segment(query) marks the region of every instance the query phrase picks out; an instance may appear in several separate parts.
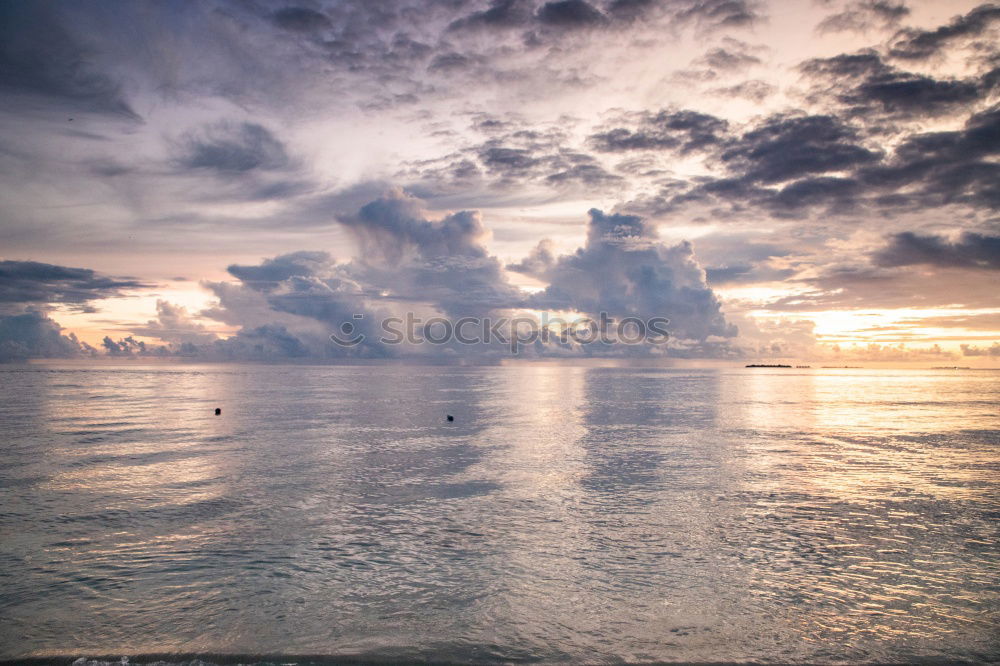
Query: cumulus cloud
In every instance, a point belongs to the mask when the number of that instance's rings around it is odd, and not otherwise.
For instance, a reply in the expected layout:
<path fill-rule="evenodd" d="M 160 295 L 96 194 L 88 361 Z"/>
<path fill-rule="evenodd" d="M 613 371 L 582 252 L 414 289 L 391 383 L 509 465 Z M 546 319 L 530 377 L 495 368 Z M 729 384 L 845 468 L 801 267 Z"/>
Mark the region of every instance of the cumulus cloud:
<path fill-rule="evenodd" d="M 660 242 L 654 226 L 637 216 L 608 214 L 594 208 L 590 213 L 586 245 L 572 254 L 553 257 L 547 246 L 541 245 L 526 261 L 509 268 L 526 272 L 549 283 L 545 290 L 532 296 L 530 303 L 536 308 L 584 312 L 595 317 L 603 311 L 619 319 L 632 316 L 644 318 L 665 317 L 671 320 L 670 326 L 676 338 L 704 341 L 713 336 L 723 338 L 736 336 L 736 328 L 725 321 L 718 299 L 705 282 L 705 275 L 695 258 L 691 244 L 686 242 L 671 247 Z"/>
<path fill-rule="evenodd" d="M 484 244 L 488 234 L 478 211 L 460 211 L 436 220 L 429 217 L 421 200 L 397 190 L 362 207 L 357 215 L 344 217 L 340 220 L 359 242 L 362 253 L 349 269 L 351 273 L 396 297 L 406 300 L 425 300 L 448 314 L 461 315 L 483 314 L 492 310 L 516 307 L 521 299 L 517 290 L 507 283 L 499 260 L 489 254 Z"/>
<path fill-rule="evenodd" d="M 73 333 L 64 336 L 61 326 L 41 312 L 33 309 L 19 314 L 0 316 L 0 362 L 20 361 L 36 358 L 67 358 L 94 353 L 93 348 L 79 341 Z"/>
<path fill-rule="evenodd" d="M 961 344 L 962 355 L 972 357 L 980 356 L 995 357 L 1000 357 L 1000 343 L 994 342 L 990 347 L 980 347 L 975 345 L 965 344 Z"/>
<path fill-rule="evenodd" d="M 865 362 L 888 363 L 933 361 L 941 362 L 955 359 L 957 354 L 947 350 L 936 344 L 920 347 L 908 346 L 904 343 L 891 344 L 869 343 L 844 346 L 840 345 L 832 345 L 828 356 L 829 362 Z"/>
<path fill-rule="evenodd" d="M 207 330 L 204 325 L 195 321 L 184 307 L 176 305 L 158 298 L 156 305 L 157 311 L 157 318 L 147 322 L 146 326 L 134 329 L 132 334 L 156 338 L 165 342 L 189 349 L 191 345 L 195 346 L 208 344 L 213 342 L 218 338 L 215 334 Z"/>
<path fill-rule="evenodd" d="M 157 305 L 157 318 L 133 330 L 133 335 L 157 338 L 167 345 L 153 348 L 132 337 L 104 341 L 106 352 L 117 356 L 188 355 L 220 359 L 311 358 L 460 355 L 485 360 L 507 352 L 506 344 L 415 348 L 385 346 L 380 323 L 387 317 L 414 313 L 422 317 L 502 316 L 529 309 L 570 311 L 596 317 L 604 311 L 612 317 L 668 317 L 674 338 L 671 355 L 722 354 L 728 339 L 736 335 L 736 328 L 727 322 L 689 243 L 668 246 L 659 241 L 654 226 L 637 217 L 590 211 L 587 245 L 571 255 L 557 256 L 546 240 L 527 257 L 506 269 L 535 275 L 550 286 L 533 296 L 512 286 L 501 263 L 485 249 L 488 233 L 477 211 L 464 211 L 438 216 L 429 215 L 422 200 L 394 189 L 341 220 L 360 248 L 356 259 L 340 263 L 323 251 L 300 251 L 266 259 L 257 264 L 233 264 L 227 269 L 236 282 L 205 282 L 219 302 L 198 314 L 240 328 L 233 337 L 216 337 L 182 308 L 161 300 Z M 558 338 L 531 347 L 535 355 L 595 354 L 595 350 Z M 332 344 L 328 335 L 344 331 L 349 324 L 347 337 L 363 333 L 366 341 L 350 348 Z M 609 353 L 647 353 L 650 349 L 604 349 Z"/>

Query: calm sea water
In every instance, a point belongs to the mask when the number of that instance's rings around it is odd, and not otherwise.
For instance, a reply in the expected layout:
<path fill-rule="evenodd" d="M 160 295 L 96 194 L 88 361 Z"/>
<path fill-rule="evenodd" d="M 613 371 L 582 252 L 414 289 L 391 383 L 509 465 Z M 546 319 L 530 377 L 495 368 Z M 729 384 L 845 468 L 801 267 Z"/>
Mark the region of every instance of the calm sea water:
<path fill-rule="evenodd" d="M 490 368 L 239 366 L 0 367 L 0 658 L 168 653 L 359 656 L 373 659 L 473 661 L 896 661 L 932 658 L 989 661 L 1000 656 L 1000 373 L 985 371 L 781 370 L 652 370 L 529 365 Z"/>

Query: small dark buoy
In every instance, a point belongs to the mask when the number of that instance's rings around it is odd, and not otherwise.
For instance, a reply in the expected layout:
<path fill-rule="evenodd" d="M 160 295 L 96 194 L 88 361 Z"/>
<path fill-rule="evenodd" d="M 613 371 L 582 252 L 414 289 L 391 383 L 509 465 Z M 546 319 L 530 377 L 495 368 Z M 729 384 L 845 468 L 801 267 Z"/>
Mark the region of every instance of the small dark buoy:
<path fill-rule="evenodd" d="M 446 417 L 448 422 L 453 422 L 455 417 L 449 414 L 447 417 Z"/>
<path fill-rule="evenodd" d="M 221 408 L 215 408 L 215 415 L 221 415 Z"/>

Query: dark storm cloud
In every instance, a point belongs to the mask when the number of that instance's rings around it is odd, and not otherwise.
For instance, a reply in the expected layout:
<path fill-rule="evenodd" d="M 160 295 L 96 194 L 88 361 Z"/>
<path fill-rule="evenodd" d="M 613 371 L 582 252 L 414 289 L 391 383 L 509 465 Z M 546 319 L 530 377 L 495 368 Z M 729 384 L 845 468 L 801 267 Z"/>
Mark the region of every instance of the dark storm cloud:
<path fill-rule="evenodd" d="M 589 143 L 596 149 L 603 152 L 620 152 L 636 150 L 675 150 L 681 153 L 697 151 L 719 143 L 727 129 L 728 124 L 725 120 L 706 114 L 689 110 L 664 110 L 657 112 L 641 112 L 624 116 L 616 122 L 627 123 L 632 127 L 616 127 L 590 135 Z"/>
<path fill-rule="evenodd" d="M 530 8 L 525 0 L 495 0 L 488 8 L 475 12 L 465 17 L 453 21 L 449 26 L 449 30 L 492 28 L 505 28 L 521 26 L 527 23 L 531 16 Z"/>
<path fill-rule="evenodd" d="M 40 305 L 59 304 L 82 310 L 91 309 L 91 302 L 102 299 L 122 296 L 128 290 L 147 288 L 151 285 L 132 279 L 103 276 L 90 269 L 67 267 L 38 262 L 5 260 L 0 262 L 0 308 L 15 304 L 35 304 Z"/>
<path fill-rule="evenodd" d="M 893 235 L 887 245 L 874 253 L 873 258 L 876 265 L 890 267 L 918 265 L 995 270 L 1000 270 L 1000 236 L 991 236 L 968 232 L 963 233 L 957 240 L 952 241 L 945 237 L 936 235 L 921 235 L 911 232 L 903 232 Z"/>
<path fill-rule="evenodd" d="M 274 12 L 270 17 L 276 25 L 287 30 L 305 32 L 310 32 L 331 27 L 331 22 L 326 15 L 309 8 L 301 7 L 285 7 Z"/>
<path fill-rule="evenodd" d="M 875 28 L 885 29 L 894 25 L 910 14 L 910 10 L 903 2 L 887 0 L 861 0 L 849 3 L 841 12 L 830 15 L 818 24 L 817 31 L 821 33 L 852 32 L 863 32 Z"/>
<path fill-rule="evenodd" d="M 607 6 L 607 10 L 608 14 L 617 19 L 628 20 L 633 20 L 642 17 L 646 12 L 660 4 L 659 0 L 612 0 Z"/>
<path fill-rule="evenodd" d="M 632 203 L 626 208 L 662 213 L 687 204 L 698 202 L 724 201 L 734 206 L 759 206 L 778 214 L 817 205 L 826 205 L 848 210 L 865 190 L 855 173 L 867 165 L 878 164 L 885 155 L 868 145 L 859 130 L 833 115 L 809 115 L 786 113 L 769 116 L 738 134 L 730 133 L 724 121 L 700 114 L 690 116 L 691 139 L 685 144 L 672 132 L 653 132 L 641 126 L 635 130 L 621 128 L 592 136 L 591 141 L 605 150 L 635 148 L 684 151 L 704 150 L 708 162 L 729 175 L 721 177 L 708 177 L 667 185 L 659 195 Z"/>
<path fill-rule="evenodd" d="M 48 3 L 36 2 L 0 2 L 0 93 L 9 103 L 20 100 L 35 101 L 49 109 L 65 113 L 86 112 L 109 114 L 132 120 L 139 120 L 125 97 L 119 82 L 104 69 L 95 50 L 84 44 Z"/>
<path fill-rule="evenodd" d="M 703 32 L 742 27 L 762 18 L 756 3 L 738 0 L 613 0 L 604 3 L 588 2 L 584 0 L 556 0 L 536 2 L 531 0 L 494 0 L 485 7 L 479 8 L 449 23 L 448 32 L 458 32 L 476 30 L 506 31 L 512 29 L 529 30 L 524 35 L 528 42 L 539 45 L 553 39 L 561 39 L 561 34 L 580 29 L 597 29 L 613 31 L 632 26 L 641 21 L 648 22 L 663 21 L 678 24 L 695 23 Z"/>
<path fill-rule="evenodd" d="M 1000 207 L 1000 166 L 991 158 L 1000 153 L 1000 109 L 995 108 L 969 117 L 962 130 L 912 135 L 898 146 L 889 160 L 882 164 L 861 169 L 857 175 L 869 190 L 883 194 L 896 192 L 906 187 L 905 196 L 911 203 L 925 205 L 941 205 L 959 203 L 994 210 Z"/>
<path fill-rule="evenodd" d="M 847 107 L 848 113 L 857 116 L 866 116 L 877 113 L 906 117 L 923 117 L 966 108 L 988 95 L 997 83 L 989 76 L 963 79 L 949 78 L 939 79 L 898 69 L 886 63 L 879 54 L 873 51 L 865 51 L 854 54 L 843 54 L 829 58 L 807 60 L 799 66 L 800 71 L 817 81 L 816 99 L 832 95 L 834 101 Z"/>
<path fill-rule="evenodd" d="M 193 169 L 208 169 L 221 173 L 237 174 L 254 170 L 274 170 L 287 167 L 289 159 L 283 144 L 268 130 L 259 124 L 249 123 L 218 123 L 204 128 L 199 132 L 187 136 L 182 143 L 183 154 L 180 159 L 182 166 Z"/>
<path fill-rule="evenodd" d="M 556 0 L 544 3 L 538 10 L 537 17 L 542 24 L 565 28 L 574 28 L 591 26 L 603 23 L 606 19 L 605 15 L 584 0 Z"/>
<path fill-rule="evenodd" d="M 961 130 L 911 134 L 898 143 L 893 151 L 885 155 L 863 136 L 860 129 L 833 116 L 773 116 L 742 134 L 722 142 L 720 151 L 708 157 L 730 172 L 726 177 L 706 178 L 644 202 L 635 202 L 636 209 L 664 211 L 695 202 L 726 202 L 734 207 L 759 206 L 775 214 L 792 213 L 823 205 L 831 212 L 848 212 L 863 206 L 878 210 L 906 210 L 955 204 L 990 210 L 1000 208 L 1000 167 L 993 158 L 1000 153 L 1000 109 L 995 108 L 971 115 Z M 864 62 L 853 59 L 844 61 L 850 67 L 865 67 Z"/>
<path fill-rule="evenodd" d="M 736 171 L 746 180 L 770 184 L 794 179 L 806 174 L 816 174 L 840 171 L 879 160 L 880 154 L 860 144 L 858 132 L 833 116 L 823 115 L 800 116 L 779 114 L 770 118 L 761 126 L 745 133 L 740 137 L 728 143 L 720 155 L 720 160 L 728 169 Z"/>
<path fill-rule="evenodd" d="M 924 30 L 909 28 L 900 31 L 895 37 L 890 45 L 889 54 L 896 58 L 910 60 L 923 60 L 936 55 L 953 42 L 960 39 L 979 36 L 1000 19 L 1000 5 L 990 3 L 979 6 L 964 15 L 957 16 L 948 23 L 932 30 Z"/>

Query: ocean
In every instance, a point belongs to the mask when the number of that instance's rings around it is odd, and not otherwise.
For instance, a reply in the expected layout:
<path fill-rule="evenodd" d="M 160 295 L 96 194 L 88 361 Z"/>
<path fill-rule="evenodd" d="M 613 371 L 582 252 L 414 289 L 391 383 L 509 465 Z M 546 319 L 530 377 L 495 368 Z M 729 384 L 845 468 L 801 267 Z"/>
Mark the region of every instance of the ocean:
<path fill-rule="evenodd" d="M 30 657 L 168 659 L 278 661 L 610 662 L 669 661 L 880 662 L 1000 659 L 1000 371 L 819 369 L 655 369 L 518 364 L 483 368 L 394 366 L 135 365 L 0 366 L 0 660 Z"/>

